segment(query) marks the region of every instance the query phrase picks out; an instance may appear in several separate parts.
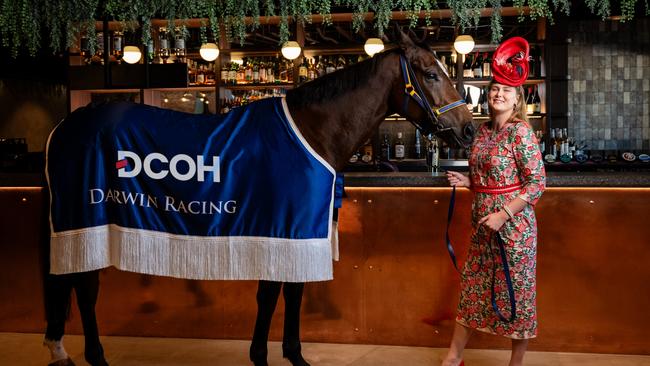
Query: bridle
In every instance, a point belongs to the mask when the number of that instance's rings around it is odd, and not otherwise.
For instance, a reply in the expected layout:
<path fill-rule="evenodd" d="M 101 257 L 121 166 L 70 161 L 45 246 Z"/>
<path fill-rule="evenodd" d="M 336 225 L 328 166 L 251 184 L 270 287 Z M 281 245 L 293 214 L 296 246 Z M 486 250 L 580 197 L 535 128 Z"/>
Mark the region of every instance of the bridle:
<path fill-rule="evenodd" d="M 466 105 L 465 101 L 461 99 L 443 106 L 436 108 L 432 107 L 422 89 L 417 79 L 413 68 L 410 63 L 404 55 L 400 53 L 400 61 L 403 78 L 405 86 L 404 93 L 403 112 L 406 116 L 409 101 L 412 99 L 426 112 L 433 126 L 433 130 L 427 126 L 425 126 L 419 121 L 411 121 L 422 133 L 424 137 L 431 133 L 440 136 L 449 133 L 453 133 L 451 127 L 444 128 L 439 121 L 439 116 L 458 107 Z"/>

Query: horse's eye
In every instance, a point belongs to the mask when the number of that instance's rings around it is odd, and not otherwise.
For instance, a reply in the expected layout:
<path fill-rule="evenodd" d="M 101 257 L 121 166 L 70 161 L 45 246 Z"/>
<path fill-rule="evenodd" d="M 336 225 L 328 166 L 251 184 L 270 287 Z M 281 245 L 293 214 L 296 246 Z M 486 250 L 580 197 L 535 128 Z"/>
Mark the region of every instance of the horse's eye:
<path fill-rule="evenodd" d="M 436 73 L 432 72 L 427 72 L 425 75 L 426 78 L 430 80 L 434 80 L 438 81 L 438 75 Z"/>

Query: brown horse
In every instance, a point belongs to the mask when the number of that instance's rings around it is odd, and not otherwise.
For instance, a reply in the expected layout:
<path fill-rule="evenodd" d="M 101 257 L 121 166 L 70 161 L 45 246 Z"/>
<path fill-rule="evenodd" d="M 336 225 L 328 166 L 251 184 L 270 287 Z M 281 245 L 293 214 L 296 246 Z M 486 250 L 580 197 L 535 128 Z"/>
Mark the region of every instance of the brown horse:
<path fill-rule="evenodd" d="M 397 112 L 412 122 L 426 135 L 433 132 L 452 146 L 467 147 L 473 138 L 472 117 L 447 75 L 443 66 L 428 47 L 416 45 L 409 37 L 399 32 L 399 48 L 379 54 L 373 58 L 307 83 L 287 93 L 286 100 L 289 111 L 297 127 L 311 147 L 335 169 L 341 172 L 349 158 L 359 145 L 368 139 L 387 116 Z M 94 309 L 99 287 L 97 271 L 48 276 L 46 283 L 46 306 L 48 326 L 45 338 L 50 349 L 60 357 L 65 354 L 61 342 L 71 289 L 75 288 L 85 334 L 85 359 L 92 365 L 107 365 L 99 339 Z M 282 285 L 286 302 L 283 354 L 295 365 L 308 365 L 301 355 L 299 335 L 299 314 L 304 283 L 288 283 L 260 281 L 257 295 L 258 313 L 249 356 L 255 365 L 266 365 L 266 346 L 271 320 Z M 71 365 L 71 360 L 62 359 L 55 365 Z"/>

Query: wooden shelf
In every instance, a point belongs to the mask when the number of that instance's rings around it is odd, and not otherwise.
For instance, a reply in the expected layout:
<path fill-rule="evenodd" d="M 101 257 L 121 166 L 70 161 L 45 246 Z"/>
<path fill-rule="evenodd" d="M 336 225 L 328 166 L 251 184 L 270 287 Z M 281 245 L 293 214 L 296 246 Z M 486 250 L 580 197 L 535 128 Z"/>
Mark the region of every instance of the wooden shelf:
<path fill-rule="evenodd" d="M 480 86 L 487 86 L 492 79 L 490 78 L 466 78 L 468 79 L 463 78 L 463 84 L 467 85 Z M 524 85 L 536 85 L 545 83 L 545 79 L 537 78 L 533 78 L 531 79 L 527 79 Z M 453 84 L 459 81 L 456 79 L 452 79 Z"/>
<path fill-rule="evenodd" d="M 284 83 L 280 84 L 253 84 L 231 85 L 220 85 L 220 88 L 231 90 L 248 90 L 271 89 L 292 89 L 294 86 L 294 84 L 289 84 Z"/>

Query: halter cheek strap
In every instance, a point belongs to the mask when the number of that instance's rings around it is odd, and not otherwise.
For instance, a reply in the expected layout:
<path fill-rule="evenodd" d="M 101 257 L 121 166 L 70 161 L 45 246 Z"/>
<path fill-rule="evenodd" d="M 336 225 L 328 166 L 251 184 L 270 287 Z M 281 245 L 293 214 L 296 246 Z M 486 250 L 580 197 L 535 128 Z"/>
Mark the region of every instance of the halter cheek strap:
<path fill-rule="evenodd" d="M 466 105 L 465 100 L 459 100 L 438 108 L 432 108 L 415 75 L 415 73 L 410 63 L 404 55 L 400 55 L 400 61 L 403 78 L 405 85 L 405 95 L 403 105 L 404 114 L 407 110 L 410 99 L 413 99 L 419 106 L 425 110 L 434 126 L 438 130 L 442 130 L 439 125 L 438 117 L 444 113 L 461 106 Z M 420 130 L 425 130 L 422 126 L 415 122 L 413 122 Z"/>

